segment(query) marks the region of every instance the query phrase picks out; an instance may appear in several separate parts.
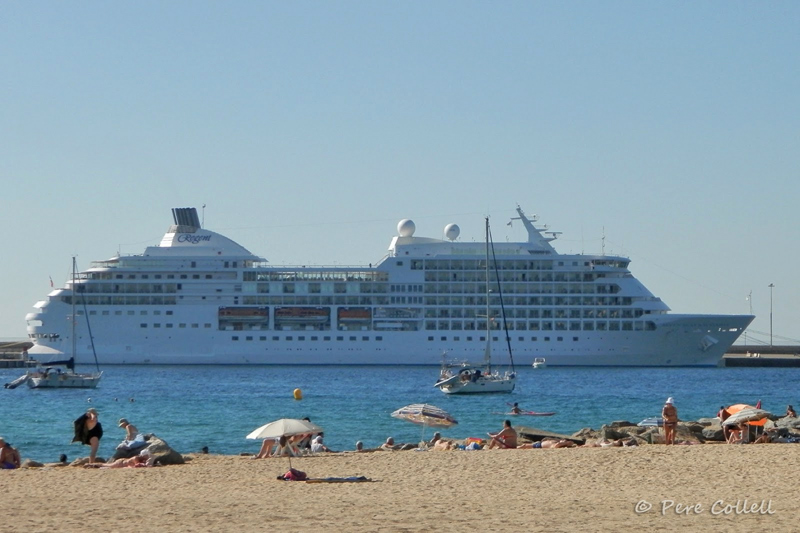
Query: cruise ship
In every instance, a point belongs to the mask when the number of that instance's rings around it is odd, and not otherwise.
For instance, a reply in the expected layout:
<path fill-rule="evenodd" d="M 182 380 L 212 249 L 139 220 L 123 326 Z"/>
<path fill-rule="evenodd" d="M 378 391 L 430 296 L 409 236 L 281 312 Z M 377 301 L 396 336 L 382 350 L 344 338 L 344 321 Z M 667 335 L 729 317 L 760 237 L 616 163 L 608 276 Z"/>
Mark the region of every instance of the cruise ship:
<path fill-rule="evenodd" d="M 628 258 L 614 255 L 559 254 L 551 244 L 558 235 L 538 226 L 519 206 L 512 220 L 525 225 L 528 241 L 495 243 L 492 269 L 487 269 L 483 242 L 461 242 L 457 224 L 446 225 L 442 238 L 417 237 L 415 224 L 410 219 L 400 220 L 385 257 L 377 264 L 361 267 L 275 267 L 229 238 L 201 226 L 195 208 L 173 208 L 173 222 L 157 246 L 149 246 L 140 255 L 121 255 L 95 262 L 49 293 L 26 317 L 31 356 L 43 361 L 71 350 L 72 300 L 76 299 L 77 364 L 93 363 L 86 313 L 101 364 L 389 364 L 440 365 L 443 355 L 454 360 L 480 360 L 483 356 L 489 319 L 492 341 L 505 342 L 504 319 L 517 364 L 528 365 L 536 358 L 545 358 L 548 366 L 714 366 L 755 317 L 748 315 L 675 314 L 630 273 Z M 487 273 L 501 286 L 487 307 L 485 286 Z M 496 310 L 487 318 L 486 307 Z"/>

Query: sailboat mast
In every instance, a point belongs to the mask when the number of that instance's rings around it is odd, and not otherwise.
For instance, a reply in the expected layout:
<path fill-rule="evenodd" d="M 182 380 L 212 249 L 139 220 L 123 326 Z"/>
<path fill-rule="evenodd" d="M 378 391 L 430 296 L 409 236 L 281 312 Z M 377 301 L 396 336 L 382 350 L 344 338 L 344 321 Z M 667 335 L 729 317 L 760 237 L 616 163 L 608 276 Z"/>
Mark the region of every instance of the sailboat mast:
<path fill-rule="evenodd" d="M 491 288 L 489 262 L 490 258 L 489 249 L 489 219 L 488 215 L 485 219 L 485 231 L 486 263 L 485 267 L 486 283 L 486 334 L 487 336 L 485 350 L 485 359 L 486 369 L 488 373 L 491 373 L 491 327 L 490 286 Z"/>
<path fill-rule="evenodd" d="M 74 360 L 76 356 L 77 343 L 76 334 L 76 300 L 77 296 L 76 289 L 76 260 L 73 255 L 72 262 L 72 283 L 71 287 L 72 291 L 71 306 L 72 313 L 71 336 L 71 352 L 70 357 Z"/>

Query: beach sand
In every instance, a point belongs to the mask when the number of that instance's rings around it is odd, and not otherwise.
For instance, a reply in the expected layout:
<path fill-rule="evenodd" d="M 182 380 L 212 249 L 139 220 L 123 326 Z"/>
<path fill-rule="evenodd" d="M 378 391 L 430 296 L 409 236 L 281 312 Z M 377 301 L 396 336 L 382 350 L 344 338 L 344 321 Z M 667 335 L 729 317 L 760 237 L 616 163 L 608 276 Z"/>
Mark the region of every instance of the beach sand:
<path fill-rule="evenodd" d="M 745 445 L 706 445 L 686 446 L 655 445 L 630 448 L 582 448 L 562 449 L 345 453 L 292 459 L 292 465 L 314 478 L 364 476 L 375 480 L 370 483 L 310 483 L 277 481 L 276 477 L 288 470 L 288 458 L 251 459 L 243 456 L 195 455 L 186 465 L 148 468 L 88 469 L 77 467 L 53 467 L 0 471 L 4 507 L 3 532 L 63 531 L 184 531 L 188 532 L 277 530 L 338 531 L 466 531 L 474 529 L 493 531 L 609 531 L 633 528 L 653 531 L 683 528 L 699 531 L 795 530 L 797 526 L 796 472 L 800 463 L 800 446 L 789 444 Z M 669 500 L 691 508 L 687 514 L 676 514 L 676 506 L 662 510 Z"/>

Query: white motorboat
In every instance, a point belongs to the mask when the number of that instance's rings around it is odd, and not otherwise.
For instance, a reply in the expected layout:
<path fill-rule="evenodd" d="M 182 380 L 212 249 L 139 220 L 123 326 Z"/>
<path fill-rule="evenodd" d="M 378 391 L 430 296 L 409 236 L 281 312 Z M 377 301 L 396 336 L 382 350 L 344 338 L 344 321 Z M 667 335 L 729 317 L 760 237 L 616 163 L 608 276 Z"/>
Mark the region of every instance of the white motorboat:
<path fill-rule="evenodd" d="M 486 293 L 486 313 L 485 317 L 486 331 L 484 359 L 483 363 L 479 365 L 464 363 L 457 365 L 448 364 L 443 356 L 442 367 L 439 378 L 434 386 L 447 394 L 496 393 L 509 393 L 513 391 L 516 383 L 516 373 L 514 369 L 510 341 L 505 325 L 505 317 L 501 290 L 498 291 L 497 299 L 501 309 L 502 327 L 498 328 L 504 335 L 507 342 L 510 367 L 503 371 L 492 368 L 492 343 L 493 335 L 497 333 L 492 326 L 498 324 L 491 313 L 492 296 L 491 291 L 490 251 L 491 241 L 489 229 L 489 220 L 487 216 L 486 221 L 486 259 L 485 263 Z"/>
<path fill-rule="evenodd" d="M 537 358 L 539 357 L 535 358 L 532 364 L 532 367 L 537 369 L 540 368 L 545 368 L 546 366 L 546 359 L 544 358 Z"/>

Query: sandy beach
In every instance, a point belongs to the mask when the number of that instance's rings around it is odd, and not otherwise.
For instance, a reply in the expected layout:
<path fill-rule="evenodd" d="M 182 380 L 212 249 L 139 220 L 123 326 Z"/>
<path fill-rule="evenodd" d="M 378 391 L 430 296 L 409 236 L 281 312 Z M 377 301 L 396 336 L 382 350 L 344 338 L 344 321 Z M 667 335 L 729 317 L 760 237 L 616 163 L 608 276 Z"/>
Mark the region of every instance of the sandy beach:
<path fill-rule="evenodd" d="M 627 448 L 582 448 L 562 449 L 345 453 L 292 459 L 292 465 L 314 478 L 365 476 L 375 481 L 363 483 L 313 483 L 277 481 L 275 477 L 288 470 L 288 458 L 251 459 L 243 456 L 193 455 L 186 465 L 148 468 L 88 469 L 77 467 L 51 467 L 0 471 L 0 483 L 5 489 L 3 531 L 253 531 L 267 528 L 348 531 L 407 531 L 473 529 L 496 531 L 611 531 L 629 527 L 662 530 L 678 528 L 707 531 L 793 530 L 796 526 L 797 510 L 795 472 L 800 462 L 800 446 L 788 444 L 744 445 L 706 445 L 686 446 L 655 445 Z"/>

